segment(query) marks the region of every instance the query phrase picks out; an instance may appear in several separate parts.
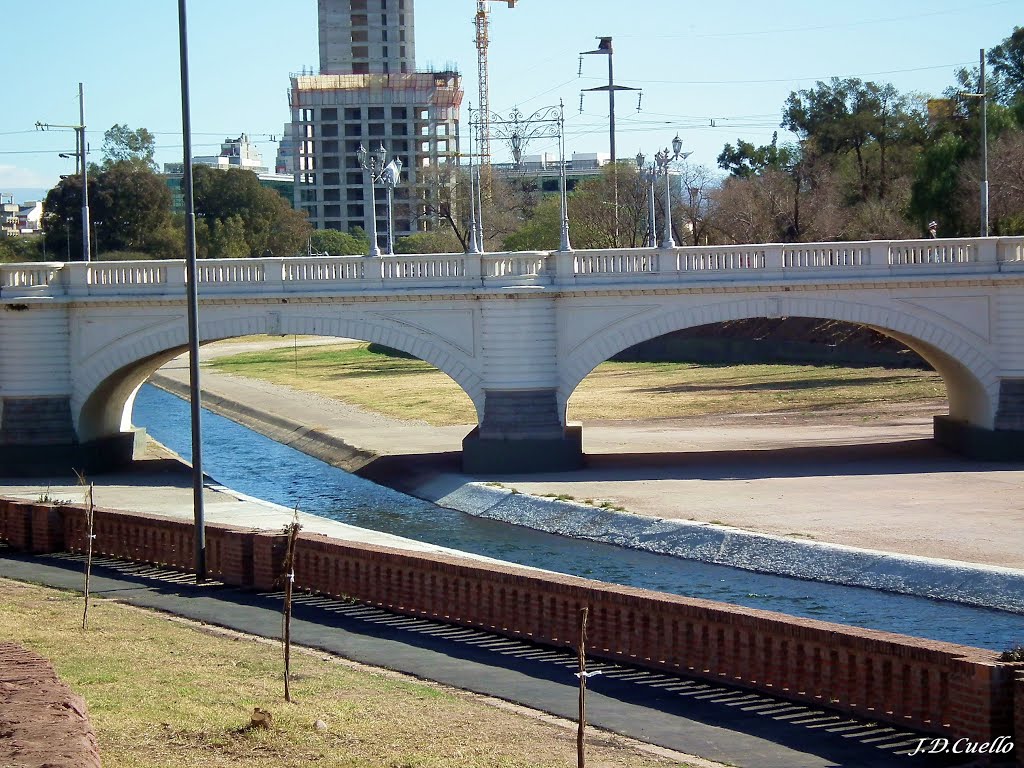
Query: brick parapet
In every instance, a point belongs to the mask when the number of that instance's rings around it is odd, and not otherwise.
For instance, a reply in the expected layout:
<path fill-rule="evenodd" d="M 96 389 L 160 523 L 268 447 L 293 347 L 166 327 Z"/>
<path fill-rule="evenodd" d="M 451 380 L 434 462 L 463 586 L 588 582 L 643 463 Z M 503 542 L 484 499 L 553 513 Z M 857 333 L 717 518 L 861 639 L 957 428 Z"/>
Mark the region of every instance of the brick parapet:
<path fill-rule="evenodd" d="M 591 655 L 743 686 L 801 701 L 937 733 L 983 741 L 1011 733 L 1024 708 L 1024 686 L 1014 680 L 1015 667 L 1000 662 L 992 651 L 615 585 L 569 576 L 442 554 L 413 552 L 301 533 L 297 540 L 295 556 L 296 588 L 380 606 L 390 610 L 488 630 L 556 646 L 570 646 L 576 641 L 579 609 L 589 607 L 588 645 Z M 103 509 L 96 511 L 94 552 L 186 571 L 192 568 L 192 524 L 187 521 Z M 208 574 L 229 584 L 271 590 L 279 588 L 286 536 L 219 525 L 207 525 Z M 0 501 L 0 530 L 12 547 L 29 550 L 37 535 L 31 523 L 45 531 L 53 530 L 53 513 L 32 512 L 32 506 Z M 73 551 L 84 550 L 85 514 L 79 507 L 62 507 L 64 544 Z"/>

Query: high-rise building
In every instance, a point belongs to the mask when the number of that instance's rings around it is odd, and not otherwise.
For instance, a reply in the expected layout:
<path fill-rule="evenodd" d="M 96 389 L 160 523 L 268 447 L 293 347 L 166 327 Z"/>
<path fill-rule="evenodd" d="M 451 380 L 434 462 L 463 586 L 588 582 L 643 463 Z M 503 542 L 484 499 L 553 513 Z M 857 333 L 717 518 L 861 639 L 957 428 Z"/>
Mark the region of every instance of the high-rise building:
<path fill-rule="evenodd" d="M 390 158 L 399 157 L 403 165 L 401 181 L 394 192 L 393 224 L 396 237 L 430 228 L 429 201 L 436 198 L 448 167 L 458 164 L 459 109 L 463 96 L 460 74 L 455 70 L 416 72 L 414 63 L 413 0 L 318 0 L 321 73 L 292 75 L 289 95 L 295 180 L 295 207 L 306 211 L 315 228 L 347 231 L 357 227 L 370 232 L 370 216 L 375 216 L 381 244 L 387 227 L 386 189 L 371 184 L 368 174 L 362 169 L 357 154 L 361 146 L 375 152 L 382 144 Z"/>

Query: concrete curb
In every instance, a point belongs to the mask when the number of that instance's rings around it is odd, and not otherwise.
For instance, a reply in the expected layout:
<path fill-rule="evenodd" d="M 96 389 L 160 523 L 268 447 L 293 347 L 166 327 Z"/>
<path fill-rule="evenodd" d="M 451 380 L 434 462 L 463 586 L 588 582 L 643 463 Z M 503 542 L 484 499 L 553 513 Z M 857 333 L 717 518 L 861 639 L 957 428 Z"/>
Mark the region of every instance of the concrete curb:
<path fill-rule="evenodd" d="M 482 517 L 562 535 L 764 573 L 907 594 L 1024 614 L 1024 570 L 868 550 L 828 543 L 799 540 L 704 523 L 659 519 L 577 503 L 531 496 L 511 489 L 470 482 L 451 490 L 459 478 L 442 476 L 422 485 L 415 495 L 442 506 Z"/>

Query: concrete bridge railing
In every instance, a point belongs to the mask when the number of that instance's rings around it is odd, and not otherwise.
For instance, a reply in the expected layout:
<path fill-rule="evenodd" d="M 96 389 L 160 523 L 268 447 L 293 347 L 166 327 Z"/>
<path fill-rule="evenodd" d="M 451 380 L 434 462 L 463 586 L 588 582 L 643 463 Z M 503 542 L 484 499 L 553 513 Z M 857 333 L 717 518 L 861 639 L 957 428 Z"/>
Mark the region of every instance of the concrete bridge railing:
<path fill-rule="evenodd" d="M 845 242 L 682 247 L 668 250 L 644 248 L 557 252 L 522 252 L 479 254 L 398 255 L 377 259 L 362 257 L 276 257 L 253 259 L 201 260 L 197 269 L 203 294 L 261 291 L 272 292 L 302 292 L 330 287 L 332 292 L 424 288 L 475 288 L 529 286 L 568 286 L 602 283 L 689 282 L 703 280 L 765 280 L 833 277 L 866 279 L 894 275 L 932 275 L 1024 271 L 1024 237 L 1005 238 Z M 50 263 L 0 265 L 0 298 L 39 296 L 103 296 L 137 294 L 177 294 L 183 292 L 186 278 L 184 261 L 138 261 L 134 262 Z"/>

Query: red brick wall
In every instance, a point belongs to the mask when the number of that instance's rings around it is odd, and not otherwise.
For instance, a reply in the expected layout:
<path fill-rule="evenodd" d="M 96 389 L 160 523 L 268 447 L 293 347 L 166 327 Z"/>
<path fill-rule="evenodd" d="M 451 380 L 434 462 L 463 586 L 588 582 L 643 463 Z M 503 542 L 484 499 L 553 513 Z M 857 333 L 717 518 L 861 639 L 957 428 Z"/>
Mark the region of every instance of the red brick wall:
<path fill-rule="evenodd" d="M 336 597 L 346 597 L 394 610 L 563 646 L 574 643 L 580 608 L 590 607 L 589 644 L 592 655 L 740 685 L 889 722 L 980 741 L 1013 732 L 1014 714 L 1014 666 L 999 663 L 995 652 L 801 618 L 473 560 L 348 543 L 313 534 L 299 534 L 295 561 L 296 587 Z M 96 510 L 94 552 L 189 571 L 194 560 L 191 522 L 108 510 Z M 279 588 L 285 536 L 209 524 L 207 528 L 207 563 L 210 576 L 231 584 L 266 590 Z M 25 514 L 9 503 L 4 532 L 12 546 L 25 549 L 35 540 L 55 542 L 58 537 L 23 533 Z M 85 516 L 80 508 L 63 506 L 63 541 L 69 550 L 85 549 Z M 26 517 L 50 531 L 54 526 L 50 514 Z M 1024 710 L 1024 684 L 1016 684 L 1018 708 Z"/>

